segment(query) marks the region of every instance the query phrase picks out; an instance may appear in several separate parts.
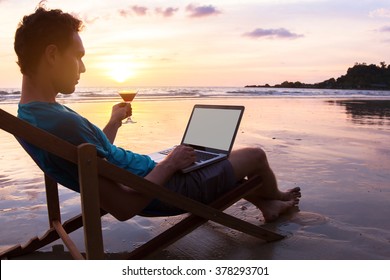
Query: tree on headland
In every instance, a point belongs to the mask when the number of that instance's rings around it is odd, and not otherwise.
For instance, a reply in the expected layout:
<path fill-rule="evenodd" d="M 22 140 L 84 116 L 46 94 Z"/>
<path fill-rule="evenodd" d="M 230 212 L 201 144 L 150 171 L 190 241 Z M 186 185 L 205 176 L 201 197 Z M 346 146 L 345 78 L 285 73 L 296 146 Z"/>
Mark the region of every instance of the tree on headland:
<path fill-rule="evenodd" d="M 379 66 L 372 64 L 368 65 L 365 63 L 357 63 L 352 67 L 348 69 L 346 74 L 341 76 L 337 79 L 331 78 L 322 82 L 311 84 L 306 84 L 298 81 L 294 82 L 284 81 L 283 83 L 275 85 L 274 87 L 283 88 L 311 88 L 334 89 L 373 89 L 390 90 L 390 65 L 387 65 L 383 60 Z M 265 87 L 263 86 L 246 86 L 249 87 Z"/>

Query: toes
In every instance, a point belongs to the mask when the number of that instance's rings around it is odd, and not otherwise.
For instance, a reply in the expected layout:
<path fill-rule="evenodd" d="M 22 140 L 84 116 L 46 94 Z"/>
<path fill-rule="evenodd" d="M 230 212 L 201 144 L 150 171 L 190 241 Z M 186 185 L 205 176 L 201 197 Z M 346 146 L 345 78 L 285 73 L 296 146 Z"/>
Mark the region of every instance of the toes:
<path fill-rule="evenodd" d="M 287 191 L 294 197 L 301 197 L 301 191 L 300 187 L 296 187 Z"/>
<path fill-rule="evenodd" d="M 291 189 L 287 190 L 290 192 L 300 192 L 301 188 L 300 190 L 300 187 L 296 187 Z"/>
<path fill-rule="evenodd" d="M 302 197 L 301 196 L 301 191 L 300 187 L 296 187 L 294 188 L 286 190 L 288 191 L 283 192 L 279 200 L 286 201 L 294 199 Z"/>
<path fill-rule="evenodd" d="M 301 191 L 300 187 L 296 187 L 292 189 L 287 190 L 289 191 L 288 192 L 293 194 L 296 193 L 301 193 Z"/>

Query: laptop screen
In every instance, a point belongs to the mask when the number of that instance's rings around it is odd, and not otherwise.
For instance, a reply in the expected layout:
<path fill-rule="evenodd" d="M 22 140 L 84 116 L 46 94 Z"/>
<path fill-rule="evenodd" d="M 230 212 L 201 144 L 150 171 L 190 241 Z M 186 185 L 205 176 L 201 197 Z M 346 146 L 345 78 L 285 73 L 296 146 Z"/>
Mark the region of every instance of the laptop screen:
<path fill-rule="evenodd" d="M 244 106 L 223 106 L 201 105 L 195 105 L 183 139 L 182 143 L 187 145 L 196 146 L 201 149 L 208 150 L 214 149 L 229 152 L 232 147 L 244 109 Z"/>

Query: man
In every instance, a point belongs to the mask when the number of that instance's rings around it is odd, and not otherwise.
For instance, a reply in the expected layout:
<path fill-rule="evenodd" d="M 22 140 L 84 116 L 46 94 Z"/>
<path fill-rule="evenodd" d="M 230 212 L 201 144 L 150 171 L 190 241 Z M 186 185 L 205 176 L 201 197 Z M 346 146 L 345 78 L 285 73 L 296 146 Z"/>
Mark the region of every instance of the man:
<path fill-rule="evenodd" d="M 298 204 L 301 195 L 299 187 L 282 193 L 278 188 L 276 179 L 267 161 L 265 153 L 259 148 L 249 148 L 233 151 L 229 159 L 188 174 L 182 174 L 177 171 L 192 164 L 195 160 L 194 150 L 187 146 L 177 146 L 164 161 L 157 164 L 147 156 L 134 153 L 115 146 L 113 142 L 123 120 L 132 114 L 130 104 L 118 104 L 113 107 L 111 117 L 105 128 L 101 130 L 72 110 L 56 102 L 57 93 L 72 94 L 81 74 L 87 71 L 82 60 L 85 52 L 79 33 L 82 28 L 82 22 L 71 15 L 58 10 L 47 10 L 40 6 L 33 14 L 24 17 L 16 32 L 14 46 L 18 59 L 18 64 L 23 75 L 21 95 L 18 112 L 19 117 L 76 145 L 87 142 L 96 145 L 99 156 L 104 157 L 110 162 L 119 166 L 152 182 L 204 203 L 209 203 L 236 186 L 242 178 L 260 175 L 265 186 L 259 191 L 244 198 L 254 204 L 261 210 L 266 221 L 272 221 L 285 211 Z M 159 213 L 165 215 L 178 214 L 180 210 L 139 193 L 131 189 L 104 178 L 99 178 L 100 202 L 102 208 L 120 220 L 126 220 L 142 212 Z M 29 147 L 28 151 L 43 170 L 61 184 L 78 192 L 77 169 L 71 164 L 33 147 Z"/>

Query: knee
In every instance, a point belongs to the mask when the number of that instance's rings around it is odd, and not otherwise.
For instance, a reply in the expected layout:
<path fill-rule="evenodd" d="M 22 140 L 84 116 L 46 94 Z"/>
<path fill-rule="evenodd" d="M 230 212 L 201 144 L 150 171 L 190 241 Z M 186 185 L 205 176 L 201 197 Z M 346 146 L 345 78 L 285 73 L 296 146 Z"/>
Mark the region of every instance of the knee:
<path fill-rule="evenodd" d="M 104 209 L 116 219 L 121 222 L 127 221 L 128 220 L 132 218 L 140 212 L 141 212 L 142 209 L 134 209 L 131 207 L 129 207 L 118 205 L 116 207 L 112 207 L 107 211 L 108 210 Z M 132 202 L 133 201 L 129 200 L 128 204 L 131 204 Z"/>
<path fill-rule="evenodd" d="M 264 168 L 268 167 L 268 164 L 266 154 L 261 148 L 257 147 L 248 147 L 242 149 L 236 150 L 232 152 L 229 158 L 234 170 L 236 178 L 239 180 L 248 176 L 259 174 Z"/>
<path fill-rule="evenodd" d="M 251 154 L 254 160 L 255 161 L 259 164 L 261 165 L 265 163 L 267 163 L 267 157 L 265 151 L 259 147 L 253 147 L 255 148 L 251 148 L 250 154 Z"/>
<path fill-rule="evenodd" d="M 127 213 L 123 211 L 123 212 L 118 211 L 118 212 L 111 211 L 110 214 L 119 221 L 122 222 L 126 221 L 132 218 L 133 216 L 134 218 L 134 215 L 127 212 Z"/>

